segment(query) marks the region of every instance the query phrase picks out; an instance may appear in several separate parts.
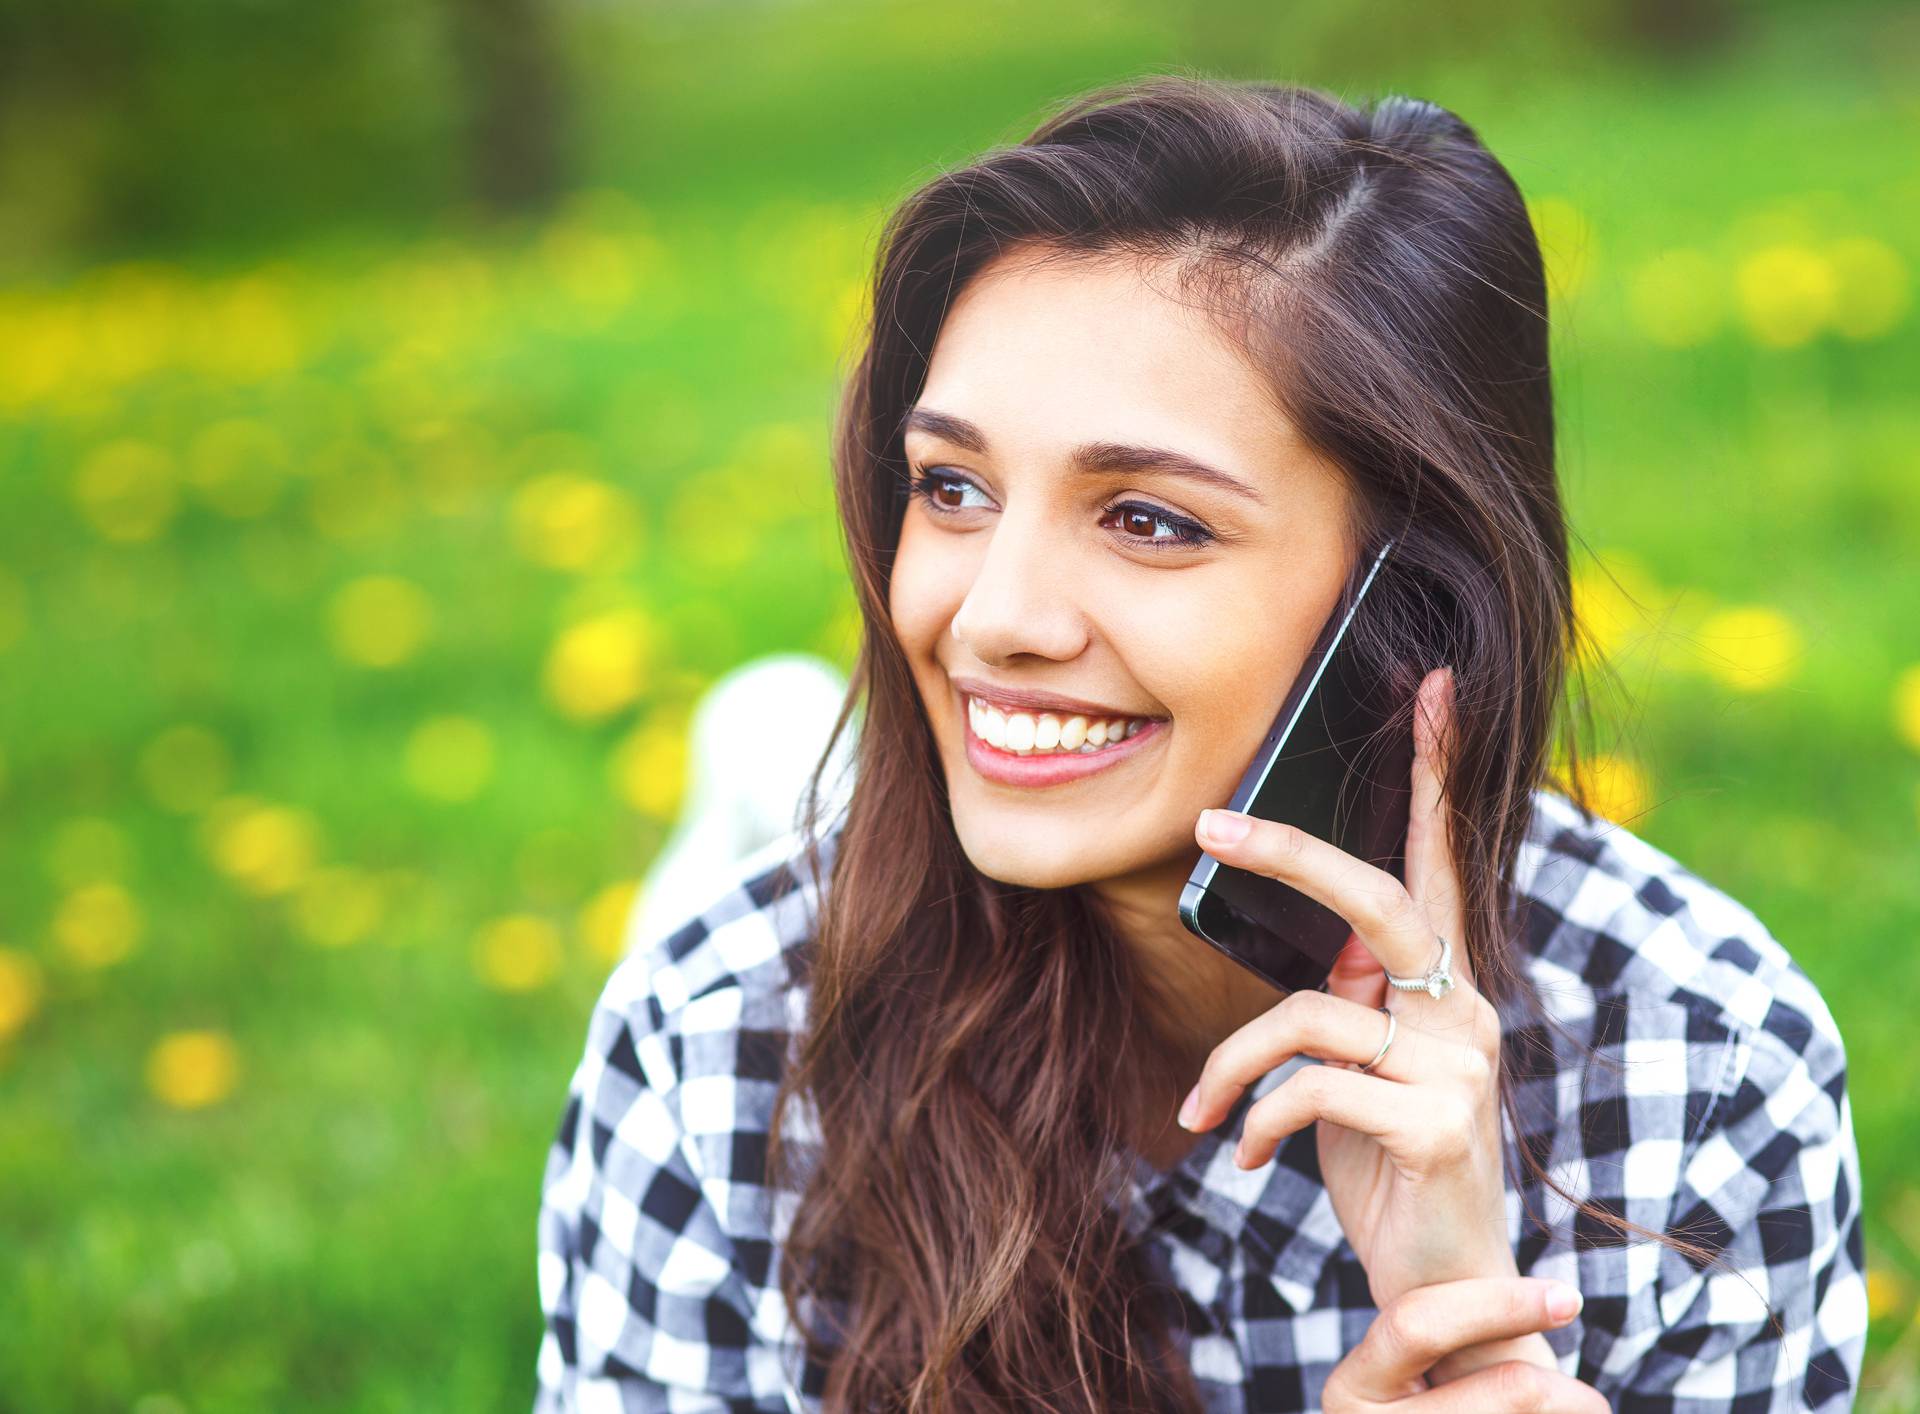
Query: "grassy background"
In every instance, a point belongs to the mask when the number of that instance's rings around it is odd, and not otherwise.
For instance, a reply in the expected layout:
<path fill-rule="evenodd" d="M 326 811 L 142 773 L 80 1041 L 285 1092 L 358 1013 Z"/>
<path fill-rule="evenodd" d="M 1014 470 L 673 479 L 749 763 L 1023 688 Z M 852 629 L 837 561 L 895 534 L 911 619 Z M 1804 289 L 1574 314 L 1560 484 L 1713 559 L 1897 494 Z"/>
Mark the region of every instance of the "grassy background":
<path fill-rule="evenodd" d="M 51 87 L 16 98 L 0 147 L 15 182 L 0 230 L 0 1265 L 0 1404 L 30 1410 L 524 1409 L 539 1335 L 532 1224 L 544 1155 L 634 884 L 676 815 L 685 715 L 704 683 L 753 654 L 805 646 L 846 662 L 852 628 L 824 461 L 828 421 L 875 231 L 889 206 L 944 164 L 1020 134 L 1052 101 L 1099 82 L 1176 65 L 1434 97 L 1470 120 L 1528 193 L 1553 272 L 1565 485 L 1581 547 L 1582 610 L 1610 652 L 1596 783 L 1614 816 L 1753 908 L 1822 987 L 1846 1033 L 1865 1182 L 1874 1327 L 1861 1409 L 1920 1404 L 1920 1219 L 1908 999 L 1920 973 L 1920 417 L 1913 275 L 1920 258 L 1915 28 L 1891 7 L 1753 7 L 1729 40 L 1690 54 L 1619 39 L 1600 10 L 1537 15 L 1517 29 L 1474 8 L 1369 28 L 1333 5 L 1301 4 L 1280 28 L 1260 6 L 987 6 L 959 14 L 870 4 L 568 13 L 555 32 L 568 95 L 566 197 L 537 215 L 483 222 L 460 196 L 443 49 L 419 11 L 342 5 L 336 29 L 309 35 L 273 5 L 229 19 L 294 59 L 323 41 L 361 67 L 288 87 L 252 80 L 197 28 L 154 31 L 133 107 L 98 111 Z M 63 53 L 92 41 L 48 7 L 42 39 Z"/>

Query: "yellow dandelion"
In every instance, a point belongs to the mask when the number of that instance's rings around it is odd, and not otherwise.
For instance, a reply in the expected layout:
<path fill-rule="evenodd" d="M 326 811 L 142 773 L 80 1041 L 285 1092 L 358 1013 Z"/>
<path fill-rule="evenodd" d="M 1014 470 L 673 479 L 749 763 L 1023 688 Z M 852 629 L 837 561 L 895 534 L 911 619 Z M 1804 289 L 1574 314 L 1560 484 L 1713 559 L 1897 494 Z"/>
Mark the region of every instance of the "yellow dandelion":
<path fill-rule="evenodd" d="M 238 1050 L 227 1033 L 209 1028 L 168 1032 L 150 1050 L 146 1064 L 147 1087 L 160 1102 L 177 1109 L 198 1109 L 218 1103 L 232 1093 L 239 1074 Z"/>
<path fill-rule="evenodd" d="M 0 360 L 0 406 L 20 408 L 56 395 L 86 357 L 85 336 L 70 301 L 37 301 L 0 312 L 0 345 L 7 349 L 7 357 Z"/>
<path fill-rule="evenodd" d="M 1549 196 L 1527 204 L 1540 248 L 1549 289 L 1558 298 L 1567 299 L 1577 295 L 1586 285 L 1591 274 L 1594 255 L 1594 234 L 1591 224 L 1579 208 L 1565 198 Z"/>
<path fill-rule="evenodd" d="M 1654 616 L 1658 614 L 1665 594 L 1640 558 L 1622 550 L 1609 550 L 1577 564 L 1572 579 L 1574 612 L 1583 631 L 1577 645 L 1583 663 L 1596 658 L 1610 659 L 1648 632 Z"/>
<path fill-rule="evenodd" d="M 1579 779 L 1588 803 L 1594 811 L 1606 819 L 1629 826 L 1649 809 L 1651 803 L 1650 786 L 1645 772 L 1630 759 L 1610 753 L 1589 754 L 1582 758 Z"/>
<path fill-rule="evenodd" d="M 47 867 L 54 881 L 69 889 L 97 881 L 123 879 L 128 871 L 131 849 L 125 832 L 111 821 L 97 817 L 81 817 L 63 823 L 53 832 L 47 852 Z"/>
<path fill-rule="evenodd" d="M 1739 308 L 1750 333 L 1761 345 L 1782 348 L 1803 344 L 1816 335 L 1832 316 L 1836 291 L 1835 268 L 1821 252 L 1800 243 L 1780 243 L 1763 248 L 1745 259 L 1736 272 L 1736 286 Z"/>
<path fill-rule="evenodd" d="M 1638 267 L 1630 278 L 1627 293 L 1628 309 L 1633 322 L 1656 344 L 1673 348 L 1696 347 L 1719 330 L 1725 315 L 1722 275 L 1716 262 L 1696 249 L 1669 249 Z"/>
<path fill-rule="evenodd" d="M 387 575 L 372 575 L 353 580 L 336 593 L 330 605 L 329 626 L 334 649 L 343 660 L 366 667 L 392 667 L 408 661 L 419 651 L 434 618 L 430 599 L 418 586 L 403 578 Z"/>
<path fill-rule="evenodd" d="M 1920 664 L 1914 664 L 1901 671 L 1896 681 L 1894 696 L 1894 718 L 1897 731 L 1904 741 L 1915 749 L 1920 751 Z"/>
<path fill-rule="evenodd" d="M 88 968 L 103 968 L 117 963 L 132 951 L 144 935 L 145 919 L 138 903 L 119 883 L 103 881 L 81 886 L 65 896 L 53 917 L 52 930 L 56 943 L 76 964 Z"/>
<path fill-rule="evenodd" d="M 492 921 L 480 930 L 474 945 L 474 965 L 482 981 L 499 991 L 528 992 L 546 985 L 558 973 L 562 955 L 560 934 L 553 924 L 533 914 L 515 914 Z"/>
<path fill-rule="evenodd" d="M 635 810 L 661 820 L 672 820 L 677 814 L 685 791 L 688 757 L 688 723 L 682 715 L 675 714 L 656 717 L 630 732 L 615 749 L 610 764 L 610 775 L 616 795 Z"/>
<path fill-rule="evenodd" d="M 577 922 L 579 936 L 590 954 L 605 962 L 617 962 L 624 953 L 626 928 L 638 895 L 639 880 L 630 879 L 610 884 L 599 890 L 580 910 Z"/>
<path fill-rule="evenodd" d="M 636 702 L 645 687 L 657 635 L 652 620 L 643 610 L 625 607 L 597 615 L 567 628 L 551 648 L 544 669 L 544 686 L 551 703 L 566 716 L 581 720 L 600 719 Z"/>
<path fill-rule="evenodd" d="M 385 909 L 383 890 L 373 875 L 345 865 L 316 870 L 299 888 L 292 902 L 292 917 L 299 932 L 312 943 L 328 947 L 346 946 L 364 940 L 379 926 Z"/>
<path fill-rule="evenodd" d="M 1730 608 L 1713 613 L 1698 630 L 1701 667 L 1729 685 L 1747 691 L 1763 690 L 1781 684 L 1799 668 L 1803 651 L 1800 631 L 1783 613 L 1771 607 L 1755 605 Z"/>
<path fill-rule="evenodd" d="M 150 795 L 162 808 L 175 813 L 188 813 L 208 807 L 227 788 L 232 772 L 232 759 L 223 741 L 212 731 L 196 724 L 180 724 L 163 730 L 144 746 L 138 761 L 138 771 Z"/>
<path fill-rule="evenodd" d="M 73 494 L 81 513 L 95 531 L 108 540 L 128 543 L 149 541 L 162 534 L 176 512 L 177 497 L 174 459 L 159 447 L 132 439 L 121 439 L 97 448 L 82 461 L 74 477 Z"/>
<path fill-rule="evenodd" d="M 42 968 L 31 955 L 20 950 L 0 947 L 0 1043 L 15 1035 L 38 1010 L 44 991 Z"/>
<path fill-rule="evenodd" d="M 1898 325 L 1908 309 L 1910 291 L 1908 274 L 1899 254 L 1885 243 L 1866 236 L 1837 241 L 1826 249 L 1836 282 L 1832 323 L 1835 329 L 1849 339 L 1869 339 L 1885 334 Z"/>
<path fill-rule="evenodd" d="M 273 428 L 252 419 L 230 419 L 213 424 L 198 433 L 187 454 L 188 483 L 215 511 L 232 518 L 252 518 L 265 514 L 277 502 L 288 474 L 290 458 L 285 442 Z"/>
<path fill-rule="evenodd" d="M 0 653 L 10 649 L 24 637 L 27 626 L 27 609 L 25 589 L 19 579 L 4 568 L 0 566 Z"/>
<path fill-rule="evenodd" d="M 1870 1320 L 1881 1320 L 1903 1308 L 1908 1300 L 1909 1286 L 1905 1279 L 1886 1270 L 1882 1265 L 1870 1265 L 1866 1275 Z"/>
<path fill-rule="evenodd" d="M 258 272 L 240 277 L 208 291 L 200 352 L 201 363 L 212 375 L 240 383 L 258 382 L 290 371 L 303 362 L 304 340 L 285 281 L 272 273 Z"/>
<path fill-rule="evenodd" d="M 481 792 L 492 777 L 495 755 L 493 734 L 482 722 L 465 716 L 439 716 L 426 720 L 413 730 L 407 742 L 404 763 L 405 777 L 417 792 L 432 799 L 454 802 L 471 800 Z"/>
<path fill-rule="evenodd" d="M 638 285 L 638 266 L 627 240 L 564 219 L 548 229 L 541 239 L 540 254 L 551 279 L 572 306 L 580 323 L 591 327 L 605 324 L 631 301 Z"/>
<path fill-rule="evenodd" d="M 311 876 L 319 850 L 318 824 L 305 811 L 237 796 L 214 806 L 203 823 L 203 841 L 216 867 L 240 888 L 263 897 L 285 893 L 303 884 Z"/>
<path fill-rule="evenodd" d="M 574 572 L 618 570 L 630 563 L 637 549 L 640 521 L 630 496 L 607 483 L 564 471 L 538 476 L 515 492 L 510 513 L 515 546 L 523 557 L 544 567 Z"/>

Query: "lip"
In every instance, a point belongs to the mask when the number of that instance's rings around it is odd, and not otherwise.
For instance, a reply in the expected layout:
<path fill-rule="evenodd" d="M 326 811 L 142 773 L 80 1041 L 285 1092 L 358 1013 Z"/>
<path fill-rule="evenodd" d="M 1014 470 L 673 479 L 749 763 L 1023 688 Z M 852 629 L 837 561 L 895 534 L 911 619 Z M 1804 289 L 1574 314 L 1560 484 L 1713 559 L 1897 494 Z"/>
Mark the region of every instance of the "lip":
<path fill-rule="evenodd" d="M 1090 754 L 1058 753 L 1023 755 L 995 748 L 974 733 L 966 704 L 966 693 L 956 689 L 954 699 L 962 726 L 969 764 L 982 778 L 1004 785 L 1035 788 L 1064 784 L 1091 776 L 1137 756 L 1142 749 L 1159 740 L 1166 722 L 1162 719 L 1148 719 L 1138 732 L 1120 742 Z"/>
<path fill-rule="evenodd" d="M 1146 713 L 1129 711 L 1070 697 L 1027 690 L 1007 688 L 977 678 L 954 676 L 948 680 L 963 696 L 971 695 L 994 705 L 1032 711 L 1110 719 L 1141 717 L 1157 723 L 1163 720 Z"/>

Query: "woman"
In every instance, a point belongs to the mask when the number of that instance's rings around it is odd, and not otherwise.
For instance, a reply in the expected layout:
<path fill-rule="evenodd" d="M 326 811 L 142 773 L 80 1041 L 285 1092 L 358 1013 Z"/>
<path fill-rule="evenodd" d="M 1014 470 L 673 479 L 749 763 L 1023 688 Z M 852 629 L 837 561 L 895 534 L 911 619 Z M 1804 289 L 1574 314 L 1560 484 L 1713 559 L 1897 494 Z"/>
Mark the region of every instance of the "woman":
<path fill-rule="evenodd" d="M 840 727 L 864 704 L 849 802 L 742 864 L 738 884 L 616 969 L 596 1010 L 548 1166 L 540 1225 L 541 1407 L 597 1409 L 1715 1410 L 1849 1407 L 1865 1340 L 1859 1185 L 1840 1032 L 1813 984 L 1752 914 L 1651 846 L 1545 786 L 1573 638 L 1566 530 L 1555 477 L 1545 291 L 1527 211 L 1509 175 L 1452 113 L 1401 97 L 1360 109 L 1303 88 L 1165 79 L 1099 92 L 905 201 L 882 237 L 869 342 L 848 387 L 836 449 L 837 490 L 866 630 Z M 1220 813 L 1344 585 L 1387 535 L 1397 542 L 1353 630 L 1416 746 L 1404 881 L 1290 827 Z M 1182 929 L 1176 903 L 1199 850 L 1306 890 L 1353 925 L 1326 990 L 1281 993 Z M 1545 1289 L 1584 1293 L 1577 1318 L 1549 1317 Z"/>

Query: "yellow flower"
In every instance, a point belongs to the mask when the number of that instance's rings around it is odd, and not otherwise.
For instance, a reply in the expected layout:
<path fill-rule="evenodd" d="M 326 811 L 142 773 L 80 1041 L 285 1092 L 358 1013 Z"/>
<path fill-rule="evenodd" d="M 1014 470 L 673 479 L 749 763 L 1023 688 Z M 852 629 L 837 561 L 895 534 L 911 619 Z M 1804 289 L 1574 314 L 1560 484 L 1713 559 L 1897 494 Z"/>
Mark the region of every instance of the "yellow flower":
<path fill-rule="evenodd" d="M 1541 251 L 1550 295 L 1560 299 L 1568 299 L 1579 293 L 1590 277 L 1593 260 L 1594 238 L 1592 226 L 1584 214 L 1567 199 L 1549 196 L 1529 203 L 1529 211 Z"/>
<path fill-rule="evenodd" d="M 1763 345 L 1783 348 L 1805 343 L 1819 332 L 1833 314 L 1836 292 L 1835 268 L 1821 252 L 1799 243 L 1780 243 L 1761 249 L 1743 261 L 1737 270 L 1736 285 L 1741 313 L 1755 340 Z"/>
<path fill-rule="evenodd" d="M 630 563 L 637 548 L 640 522 L 630 497 L 607 483 L 568 472 L 554 472 L 534 478 L 516 492 L 511 508 L 515 546 L 526 559 L 545 567 L 575 572 L 616 570 Z"/>
<path fill-rule="evenodd" d="M 1920 664 L 1914 664 L 1901 671 L 1896 681 L 1894 696 L 1894 717 L 1897 730 L 1905 742 L 1920 751 Z"/>
<path fill-rule="evenodd" d="M 1664 593 L 1639 558 L 1625 551 L 1609 550 L 1592 559 L 1582 560 L 1573 571 L 1572 586 L 1575 615 L 1582 632 L 1576 644 L 1582 662 L 1613 658 L 1648 631 L 1649 617 L 1658 614 Z"/>
<path fill-rule="evenodd" d="M 1747 691 L 1757 691 L 1778 685 L 1797 671 L 1802 655 L 1801 635 L 1793 623 L 1776 609 L 1755 605 L 1722 610 L 1709 617 L 1699 630 L 1702 667 L 1729 685 Z"/>
<path fill-rule="evenodd" d="M 1879 1320 L 1894 1313 L 1905 1305 L 1908 1294 L 1908 1283 L 1879 1265 L 1870 1265 L 1866 1274 L 1870 1320 Z"/>
<path fill-rule="evenodd" d="M 240 383 L 258 382 L 295 369 L 304 357 L 304 341 L 285 281 L 276 275 L 255 271 L 208 290 L 204 305 L 206 319 L 201 329 L 200 362 L 211 375 Z"/>
<path fill-rule="evenodd" d="M 560 933 L 549 921 L 530 914 L 515 914 L 495 920 L 481 930 L 475 942 L 474 963 L 479 976 L 489 987 L 508 992 L 528 992 L 546 985 L 557 974 L 562 958 Z"/>
<path fill-rule="evenodd" d="M 632 808 L 660 820 L 671 820 L 676 816 L 685 791 L 688 759 L 688 722 L 682 713 L 661 714 L 629 733 L 614 750 L 610 772 L 616 794 Z"/>
<path fill-rule="evenodd" d="M 379 925 L 384 909 L 383 893 L 376 879 L 361 870 L 341 865 L 316 871 L 300 886 L 291 909 L 296 926 L 307 939 L 322 946 L 341 947 L 363 940 Z"/>
<path fill-rule="evenodd" d="M 334 649 L 346 661 L 368 667 L 392 667 L 410 660 L 418 651 L 432 623 L 432 605 L 426 594 L 410 581 L 391 575 L 372 575 L 353 580 L 335 594 L 330 607 L 329 623 Z"/>
<path fill-rule="evenodd" d="M 1645 772 L 1629 759 L 1610 753 L 1589 754 L 1582 758 L 1579 778 L 1588 802 L 1593 810 L 1606 819 L 1629 826 L 1650 808 L 1650 787 Z"/>
<path fill-rule="evenodd" d="M 209 1029 L 174 1031 L 165 1035 L 150 1049 L 146 1065 L 146 1078 L 149 1089 L 163 1103 L 178 1109 L 197 1109 L 217 1103 L 227 1097 L 234 1088 L 239 1069 L 237 1049 L 227 1033 Z"/>
<path fill-rule="evenodd" d="M 643 610 L 628 607 L 601 614 L 567 628 L 549 651 L 543 681 L 549 699 L 565 716 L 586 720 L 604 717 L 636 702 L 644 688 L 657 634 L 651 619 Z"/>
<path fill-rule="evenodd" d="M 198 725 L 182 724 L 164 729 L 146 745 L 139 758 L 139 772 L 151 796 L 162 808 L 179 814 L 200 810 L 217 799 L 230 780 L 232 762 L 226 746 L 212 731 Z"/>
<path fill-rule="evenodd" d="M 92 969 L 110 966 L 130 953 L 144 934 L 144 917 L 136 900 L 118 883 L 102 881 L 75 889 L 64 898 L 54 916 L 52 927 L 55 941 L 78 965 Z"/>
<path fill-rule="evenodd" d="M 1668 250 L 1641 265 L 1631 277 L 1627 294 L 1629 311 L 1635 323 L 1652 341 L 1665 347 L 1684 348 L 1702 344 L 1718 330 L 1725 315 L 1721 272 L 1715 261 L 1696 249 Z"/>
<path fill-rule="evenodd" d="M 482 722 L 463 716 L 437 716 L 422 723 L 410 734 L 405 753 L 405 776 L 414 789 L 429 798 L 452 802 L 471 800 L 480 793 L 491 778 L 495 756 L 493 735 Z"/>
<path fill-rule="evenodd" d="M 208 426 L 195 439 L 188 453 L 188 480 L 196 492 L 221 514 L 235 518 L 258 517 L 271 509 L 281 494 L 290 463 L 287 445 L 271 427 L 253 420 L 231 419 Z"/>
<path fill-rule="evenodd" d="M 318 852 L 318 827 L 310 815 L 297 809 L 269 804 L 249 797 L 233 797 L 212 808 L 203 826 L 203 840 L 217 868 L 242 889 L 262 896 L 282 894 L 303 884 L 311 875 Z"/>
<path fill-rule="evenodd" d="M 1909 279 L 1899 254 L 1883 242 L 1864 236 L 1837 241 L 1827 249 L 1836 280 L 1833 321 L 1836 330 L 1849 339 L 1869 339 L 1886 333 L 1898 325 L 1909 303 Z"/>
<path fill-rule="evenodd" d="M 127 872 L 131 851 L 125 832 L 111 821 L 96 817 L 82 817 L 65 822 L 54 832 L 47 854 L 48 871 L 61 886 L 72 888 L 101 880 L 121 879 Z"/>
<path fill-rule="evenodd" d="M 131 543 L 153 540 L 165 530 L 177 508 L 176 476 L 172 456 L 152 444 L 124 438 L 99 447 L 80 464 L 72 490 L 81 513 L 98 533 L 109 540 Z"/>
<path fill-rule="evenodd" d="M 639 893 L 639 880 L 629 879 L 610 884 L 599 890 L 579 912 L 578 929 L 581 940 L 592 955 L 608 962 L 617 962 L 625 951 L 625 932 Z"/>
<path fill-rule="evenodd" d="M 43 994 L 43 980 L 41 967 L 30 954 L 14 949 L 0 948 L 0 1043 L 15 1035 L 37 1011 Z"/>

